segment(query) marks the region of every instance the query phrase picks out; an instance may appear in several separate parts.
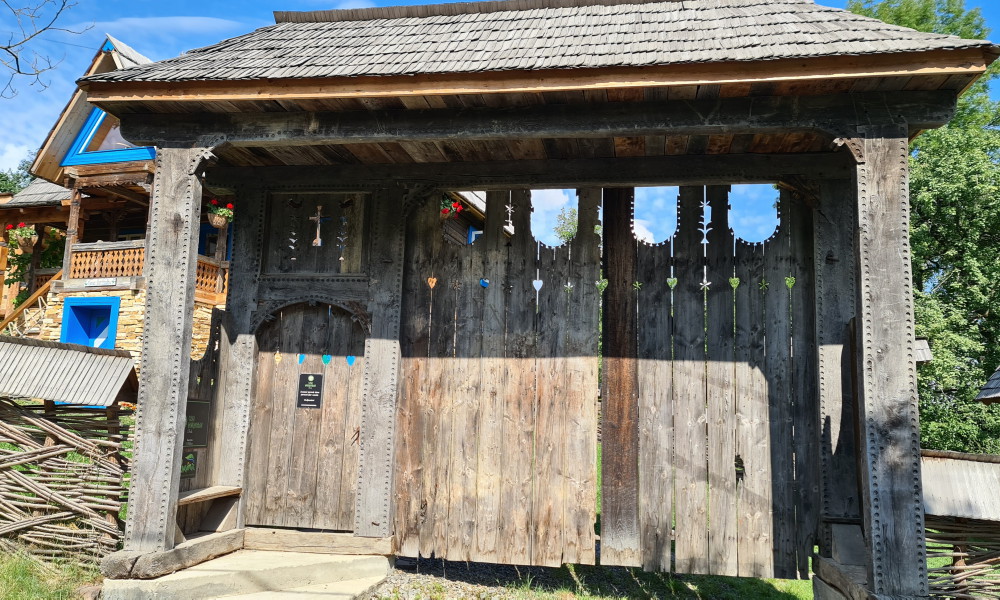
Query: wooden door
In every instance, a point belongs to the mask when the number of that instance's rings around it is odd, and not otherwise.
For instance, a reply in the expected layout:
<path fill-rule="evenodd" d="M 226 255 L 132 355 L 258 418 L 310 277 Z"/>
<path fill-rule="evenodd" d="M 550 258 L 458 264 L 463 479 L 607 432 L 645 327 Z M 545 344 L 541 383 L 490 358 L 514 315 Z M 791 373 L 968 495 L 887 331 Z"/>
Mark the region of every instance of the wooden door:
<path fill-rule="evenodd" d="M 309 306 L 301 304 L 283 309 L 259 329 L 255 395 L 252 407 L 247 485 L 247 525 L 290 527 L 340 531 L 353 530 L 358 459 L 365 334 L 348 313 L 328 305 Z"/>

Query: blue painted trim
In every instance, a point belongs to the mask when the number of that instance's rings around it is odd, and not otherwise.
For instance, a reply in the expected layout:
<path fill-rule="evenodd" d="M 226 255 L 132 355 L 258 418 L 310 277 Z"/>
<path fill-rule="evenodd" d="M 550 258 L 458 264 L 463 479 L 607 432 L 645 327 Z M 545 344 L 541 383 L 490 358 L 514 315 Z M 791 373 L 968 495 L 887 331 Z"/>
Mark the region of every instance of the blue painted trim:
<path fill-rule="evenodd" d="M 483 230 L 479 230 L 470 225 L 468 228 L 467 239 L 467 244 L 472 244 L 483 234 Z"/>
<path fill-rule="evenodd" d="M 60 341 L 66 343 L 81 343 L 80 336 L 85 335 L 73 312 L 73 308 L 78 307 L 101 308 L 105 307 L 109 309 L 109 317 L 107 337 L 99 347 L 107 349 L 114 349 L 117 337 L 117 328 L 119 317 L 121 297 L 67 297 L 64 302 Z M 85 341 L 83 345 L 91 345 Z"/>
<path fill-rule="evenodd" d="M 108 52 L 113 51 L 116 49 L 110 40 L 107 40 L 100 50 L 103 52 Z"/>
<path fill-rule="evenodd" d="M 85 151 L 106 117 L 106 113 L 97 107 L 93 108 L 84 125 L 78 133 L 73 143 L 62 161 L 61 166 L 69 166 L 93 164 L 102 164 L 155 159 L 155 147 L 139 147 L 114 150 L 92 151 Z"/>

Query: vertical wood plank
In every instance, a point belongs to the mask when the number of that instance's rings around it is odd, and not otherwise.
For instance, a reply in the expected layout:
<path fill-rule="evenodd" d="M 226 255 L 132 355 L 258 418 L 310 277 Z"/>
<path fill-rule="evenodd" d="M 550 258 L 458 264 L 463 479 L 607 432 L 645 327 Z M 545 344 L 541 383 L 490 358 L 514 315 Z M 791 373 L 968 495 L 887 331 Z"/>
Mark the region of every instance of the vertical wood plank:
<path fill-rule="evenodd" d="M 361 418 L 367 357 L 365 351 L 367 336 L 360 326 L 344 315 L 340 318 L 346 323 L 351 323 L 350 333 L 345 335 L 344 342 L 336 346 L 343 357 L 334 356 L 332 360 L 339 360 L 342 380 L 345 384 L 342 393 L 346 397 L 345 418 L 345 426 L 343 430 L 343 446 L 339 505 L 338 529 L 351 530 L 355 521 L 355 501 L 358 491 L 357 487 L 360 458 L 360 444 Z M 347 363 L 347 356 L 355 356 L 355 361 L 352 366 Z"/>
<path fill-rule="evenodd" d="M 761 285 L 764 280 L 764 258 L 762 244 L 752 244 L 737 240 L 735 247 L 736 265 L 735 272 L 740 281 L 736 295 L 736 366 L 737 422 L 736 426 L 737 454 L 743 469 L 738 489 L 737 510 L 738 515 L 737 544 L 739 575 L 743 577 L 766 577 L 772 570 L 772 538 L 769 424 L 767 382 L 763 376 L 765 344 L 763 295 Z"/>
<path fill-rule="evenodd" d="M 927 596 L 928 590 L 920 467 L 919 423 L 914 352 L 914 316 L 909 241 L 908 148 L 906 124 L 870 126 L 864 131 L 864 162 L 857 167 L 858 211 L 858 337 L 859 403 L 865 447 L 862 452 L 865 526 L 871 559 L 870 582 L 875 593 L 902 596 Z"/>
<path fill-rule="evenodd" d="M 673 496 L 673 457 L 674 415 L 672 353 L 673 314 L 672 293 L 669 281 L 673 276 L 671 241 L 653 245 L 639 241 L 637 252 L 637 280 L 642 284 L 637 293 L 638 311 L 638 355 L 637 368 L 639 419 L 639 514 L 642 545 L 643 568 L 648 571 L 670 572 L 672 568 Z"/>
<path fill-rule="evenodd" d="M 578 231 L 570 243 L 571 261 L 568 279 L 573 288 L 563 290 L 568 307 L 576 307 L 569 326 L 564 329 L 562 352 L 567 362 L 567 401 L 565 405 L 564 462 L 563 563 L 594 564 L 596 557 L 596 544 L 594 528 L 596 517 L 596 469 L 598 370 L 598 349 L 600 298 L 597 282 L 600 278 L 601 239 L 595 230 L 599 222 L 598 215 L 601 203 L 601 189 L 578 190 Z"/>
<path fill-rule="evenodd" d="M 676 286 L 674 290 L 674 349 L 675 445 L 674 449 L 676 534 L 676 571 L 683 573 L 709 573 L 707 450 L 707 424 L 705 368 L 705 310 L 702 286 L 705 275 L 702 223 L 702 206 L 705 191 L 703 187 L 681 187 L 678 214 L 678 227 L 674 245 Z"/>
<path fill-rule="evenodd" d="M 372 334 L 366 341 L 365 358 L 365 391 L 362 408 L 358 481 L 354 535 L 368 537 L 385 537 L 391 533 L 392 518 L 390 504 L 392 496 L 396 409 L 400 355 L 399 339 L 404 243 L 405 233 L 402 206 L 402 190 L 393 188 L 380 191 L 373 199 L 374 213 L 371 242 L 370 276 L 373 282 Z"/>
<path fill-rule="evenodd" d="M 482 374 L 479 420 L 481 424 L 477 468 L 478 473 L 476 495 L 477 501 L 476 552 L 477 560 L 497 562 L 502 543 L 498 536 L 502 519 L 501 490 L 502 457 L 505 440 L 505 417 L 504 390 L 506 386 L 504 355 L 507 294 L 505 294 L 507 253 L 505 232 L 506 208 L 510 201 L 510 191 L 491 191 L 486 194 L 486 216 L 483 237 L 475 243 L 485 243 L 484 275 L 490 284 L 482 290 L 483 317 L 482 328 L 482 353 L 479 368 Z"/>
<path fill-rule="evenodd" d="M 252 402 L 252 417 L 250 425 L 248 451 L 251 458 L 250 465 L 246 472 L 243 497 L 245 502 L 244 519 L 247 524 L 261 524 L 265 507 L 264 496 L 267 484 L 267 462 L 266 458 L 270 444 L 270 424 L 272 407 L 271 398 L 274 381 L 273 372 L 274 362 L 273 357 L 275 346 L 268 344 L 260 348 L 256 358 L 257 365 L 255 371 L 259 379 Z"/>
<path fill-rule="evenodd" d="M 322 346 L 313 350 L 317 355 L 307 357 L 308 367 L 323 375 L 323 403 L 320 412 L 322 419 L 318 435 L 313 441 L 317 447 L 319 469 L 316 478 L 316 498 L 312 506 L 314 527 L 326 529 L 344 529 L 340 516 L 341 506 L 340 501 L 342 488 L 349 482 L 343 468 L 345 449 L 345 431 L 347 427 L 346 407 L 348 402 L 346 362 L 337 343 L 343 344 L 342 335 L 351 333 L 351 329 L 343 326 L 342 321 L 350 318 L 339 314 L 335 319 L 333 307 L 323 305 L 324 313 L 323 317 L 325 333 Z M 332 355 L 329 364 L 323 364 L 322 354 Z M 354 520 L 346 528 L 351 528 Z M 353 496 L 350 502 L 353 507 Z"/>
<path fill-rule="evenodd" d="M 775 234 L 763 244 L 765 266 L 763 282 L 765 345 L 764 376 L 766 381 L 767 409 L 770 447 L 771 499 L 771 533 L 772 555 L 770 577 L 791 578 L 796 573 L 795 532 L 794 458 L 791 386 L 791 333 L 790 290 L 785 279 L 791 275 L 790 230 L 786 212 L 791 194 L 782 190 L 779 204 L 779 225 Z"/>
<path fill-rule="evenodd" d="M 150 205 L 150 231 L 145 266 L 147 285 L 142 354 L 147 367 L 140 372 L 135 448 L 129 497 L 130 508 L 126 524 L 125 549 L 131 551 L 161 551 L 173 548 L 180 472 L 180 456 L 185 420 L 184 402 L 188 385 L 193 315 L 197 240 L 202 188 L 196 172 L 208 154 L 206 149 L 158 148 L 156 170 Z"/>
<path fill-rule="evenodd" d="M 821 494 L 821 518 L 824 522 L 821 531 L 821 554 L 831 557 L 830 521 L 853 521 L 860 524 L 862 502 L 858 494 L 859 486 L 855 426 L 854 422 L 855 400 L 853 395 L 851 343 L 849 323 L 854 318 L 857 294 L 856 283 L 855 231 L 853 226 L 844 226 L 845 222 L 854 224 L 856 217 L 855 186 L 851 180 L 820 182 L 820 196 L 813 217 L 815 273 L 815 307 L 818 362 Z"/>
<path fill-rule="evenodd" d="M 536 387 L 536 338 L 535 333 L 536 293 L 532 284 L 536 271 L 535 253 L 536 245 L 530 230 L 530 191 L 517 190 L 511 192 L 513 230 L 507 264 L 508 278 L 508 306 L 505 375 L 507 386 L 504 395 L 504 403 L 508 408 L 505 413 L 503 467 L 501 502 L 504 517 L 500 524 L 500 561 L 509 564 L 532 564 L 531 533 L 534 524 L 531 511 L 533 493 L 532 466 L 534 458 Z"/>
<path fill-rule="evenodd" d="M 604 189 L 604 227 L 605 277 L 608 283 L 604 293 L 603 362 L 604 377 L 602 405 L 602 479 L 601 563 L 607 565 L 641 566 L 638 508 L 638 410 L 636 360 L 637 352 L 636 321 L 636 242 L 632 232 L 633 189 L 629 188 Z"/>
<path fill-rule="evenodd" d="M 737 539 L 735 445 L 736 408 L 735 403 L 735 353 L 734 290 L 730 281 L 734 274 L 734 239 L 729 223 L 729 188 L 725 186 L 709 186 L 705 192 L 711 211 L 710 229 L 707 235 L 707 258 L 706 279 L 710 284 L 706 292 L 707 372 L 709 513 L 711 521 L 709 529 L 709 552 L 710 570 L 713 574 L 733 576 L 738 575 L 737 552 Z"/>
<path fill-rule="evenodd" d="M 292 440 L 296 390 L 298 382 L 299 369 L 294 350 L 294 345 L 302 328 L 303 314 L 296 305 L 279 312 L 274 330 L 277 336 L 276 347 L 280 354 L 280 362 L 275 364 L 271 399 L 272 407 L 269 444 L 271 448 L 284 449 L 289 447 Z M 268 452 L 263 520 L 261 524 L 278 526 L 295 525 L 286 517 L 285 508 L 287 498 L 291 453 L 286 451 Z"/>
<path fill-rule="evenodd" d="M 813 228 L 813 211 L 800 200 L 793 197 L 787 208 L 788 222 L 791 238 L 792 275 L 795 279 L 791 291 L 793 373 L 791 385 L 795 455 L 795 503 L 797 578 L 809 578 L 809 561 L 817 540 L 819 505 L 820 470 L 819 457 L 819 402 L 817 368 L 816 323 Z"/>

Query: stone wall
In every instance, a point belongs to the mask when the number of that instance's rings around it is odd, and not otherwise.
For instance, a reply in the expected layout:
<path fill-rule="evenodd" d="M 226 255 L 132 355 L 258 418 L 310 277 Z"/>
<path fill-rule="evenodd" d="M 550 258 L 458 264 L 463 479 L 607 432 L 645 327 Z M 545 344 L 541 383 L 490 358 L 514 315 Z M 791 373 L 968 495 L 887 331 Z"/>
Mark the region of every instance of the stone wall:
<path fill-rule="evenodd" d="M 59 341 L 61 333 L 64 301 L 66 297 L 121 297 L 116 336 L 115 348 L 129 351 L 132 355 L 138 371 L 141 363 L 143 320 L 145 305 L 145 290 L 116 290 L 115 291 L 54 293 L 48 295 L 48 306 L 40 327 L 39 339 L 51 341 Z M 194 310 L 194 323 L 192 343 L 192 357 L 197 359 L 203 355 L 209 340 L 212 306 L 196 302 Z"/>

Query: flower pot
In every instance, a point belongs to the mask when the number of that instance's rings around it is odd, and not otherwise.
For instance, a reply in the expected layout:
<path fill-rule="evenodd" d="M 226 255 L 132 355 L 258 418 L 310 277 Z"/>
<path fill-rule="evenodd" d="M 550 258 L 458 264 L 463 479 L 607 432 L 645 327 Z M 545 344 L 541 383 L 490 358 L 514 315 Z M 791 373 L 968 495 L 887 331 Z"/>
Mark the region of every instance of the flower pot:
<path fill-rule="evenodd" d="M 207 218 L 210 225 L 217 229 L 221 229 L 228 223 L 228 219 L 222 215 L 217 214 L 213 213 L 208 213 Z"/>

